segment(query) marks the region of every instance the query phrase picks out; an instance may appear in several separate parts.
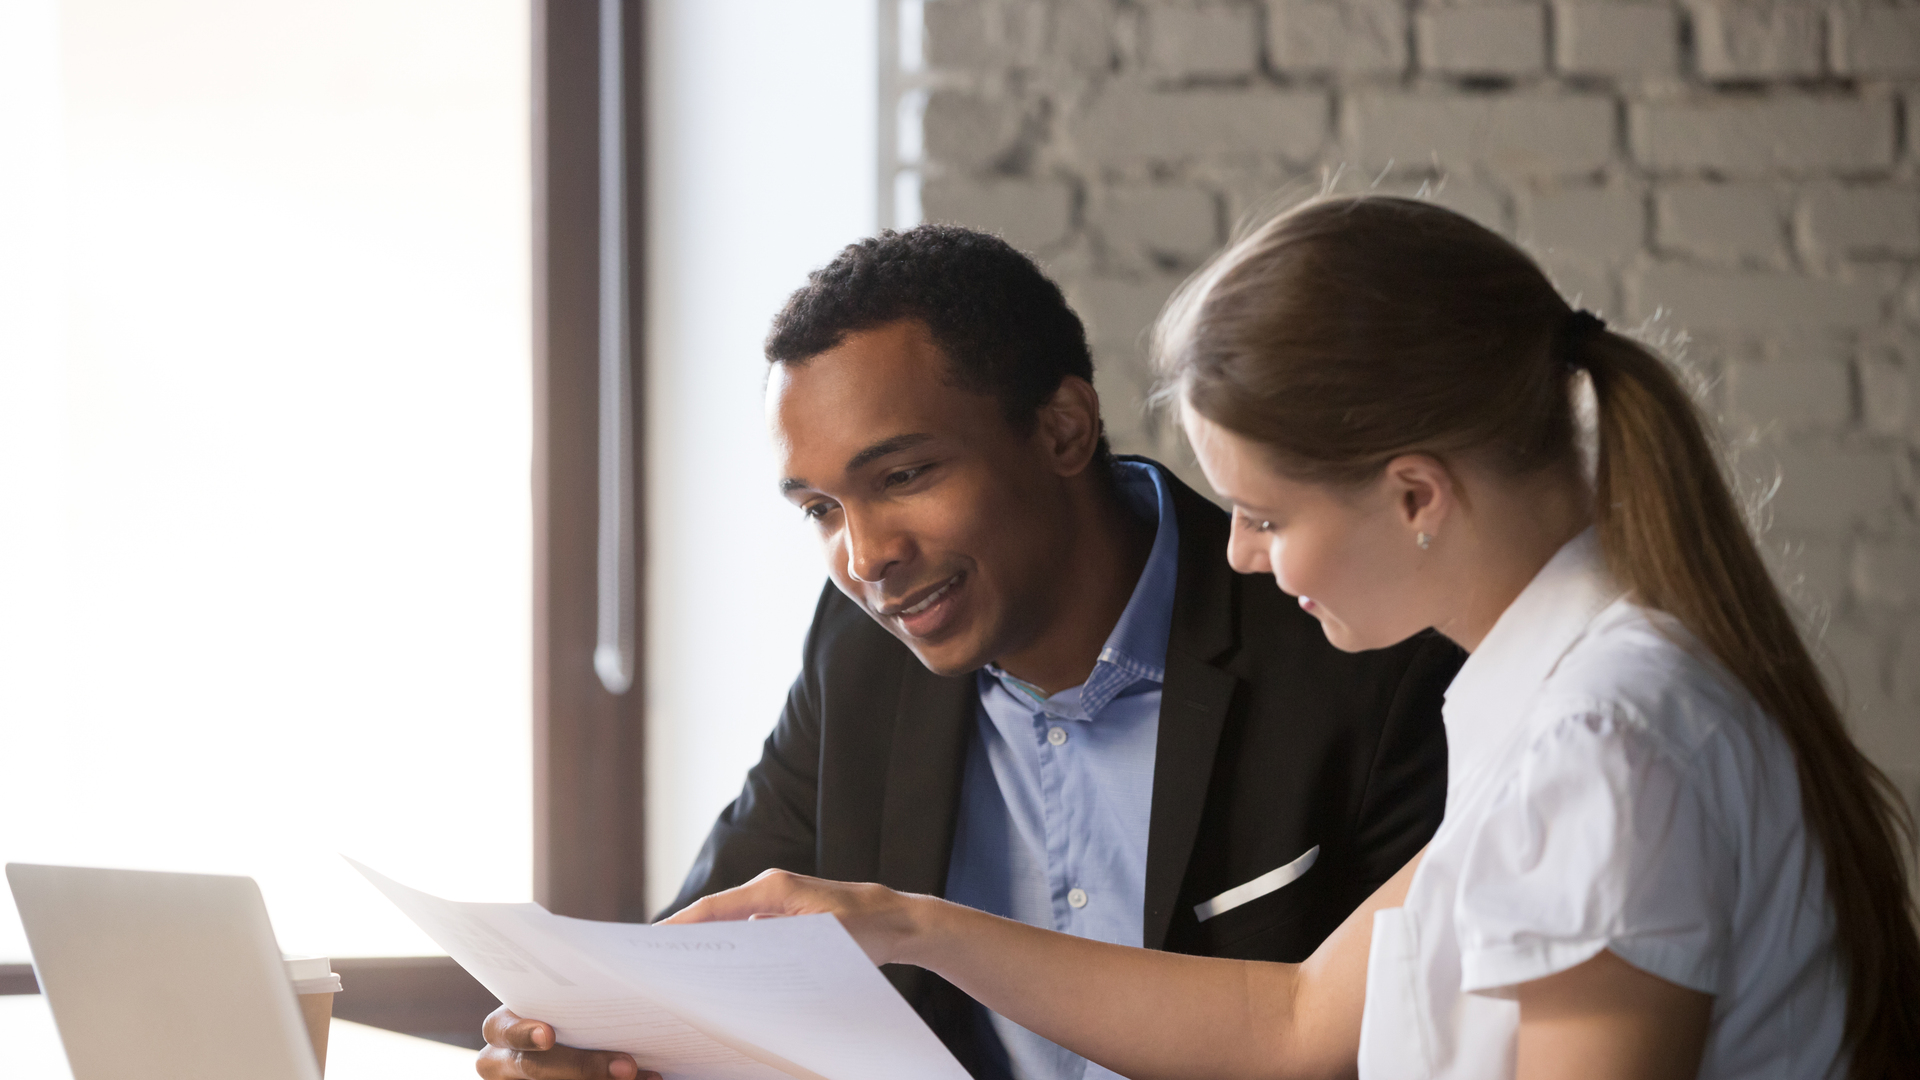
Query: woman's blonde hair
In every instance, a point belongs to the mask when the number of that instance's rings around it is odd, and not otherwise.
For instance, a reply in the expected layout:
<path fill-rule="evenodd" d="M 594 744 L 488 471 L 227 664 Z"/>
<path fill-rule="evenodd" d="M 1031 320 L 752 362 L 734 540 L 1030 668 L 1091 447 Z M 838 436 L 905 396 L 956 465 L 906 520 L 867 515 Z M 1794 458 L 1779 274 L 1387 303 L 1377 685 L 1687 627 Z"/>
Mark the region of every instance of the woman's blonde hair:
<path fill-rule="evenodd" d="M 1608 567 L 1638 603 L 1672 614 L 1736 678 L 1781 728 L 1795 756 L 1805 821 L 1820 847 L 1847 973 L 1846 1043 L 1855 1079 L 1907 1074 L 1920 1059 L 1920 947 L 1905 866 L 1914 826 L 1890 782 L 1857 748 L 1756 547 L 1693 398 L 1658 356 L 1566 304 L 1527 254 L 1483 227 L 1442 207 L 1409 199 L 1365 196 L 1315 199 L 1277 216 L 1238 239 L 1173 299 L 1156 332 L 1156 351 L 1167 389 L 1205 418 L 1265 446 L 1279 471 L 1300 479 L 1337 484 L 1364 483 L 1400 454 L 1471 455 L 1517 474 L 1580 464 L 1573 386 L 1580 370 L 1591 378 L 1598 432 L 1591 505 Z"/>

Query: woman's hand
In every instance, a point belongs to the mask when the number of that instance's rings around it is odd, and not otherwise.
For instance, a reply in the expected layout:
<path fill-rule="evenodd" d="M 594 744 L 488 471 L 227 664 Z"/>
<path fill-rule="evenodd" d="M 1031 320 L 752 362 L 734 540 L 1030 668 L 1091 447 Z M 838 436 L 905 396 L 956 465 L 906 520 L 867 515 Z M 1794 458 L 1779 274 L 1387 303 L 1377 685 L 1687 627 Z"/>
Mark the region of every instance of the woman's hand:
<path fill-rule="evenodd" d="M 748 884 L 703 898 L 662 922 L 671 924 L 763 918 L 822 913 L 833 914 L 875 964 L 912 963 L 909 946 L 921 929 L 923 908 L 941 903 L 933 898 L 903 894 L 877 884 L 853 884 L 823 880 L 780 870 L 765 871 Z"/>

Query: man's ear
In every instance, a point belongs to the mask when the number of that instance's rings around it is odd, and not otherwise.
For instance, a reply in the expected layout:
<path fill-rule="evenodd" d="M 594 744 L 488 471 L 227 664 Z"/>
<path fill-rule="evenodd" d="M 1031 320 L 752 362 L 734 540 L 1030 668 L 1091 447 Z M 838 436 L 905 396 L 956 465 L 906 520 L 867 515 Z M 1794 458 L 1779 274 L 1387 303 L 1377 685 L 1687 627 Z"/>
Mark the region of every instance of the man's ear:
<path fill-rule="evenodd" d="M 1459 505 L 1459 492 L 1454 475 L 1442 460 L 1427 454 L 1404 454 L 1388 462 L 1384 470 L 1384 481 L 1388 486 L 1398 520 L 1411 536 L 1425 534 L 1431 537 L 1441 536 L 1447 522 Z"/>
<path fill-rule="evenodd" d="M 1060 476 L 1072 476 L 1082 472 L 1092 460 L 1098 445 L 1101 427 L 1099 397 L 1091 382 L 1069 374 L 1064 377 L 1052 396 L 1038 409 L 1035 436 L 1037 444 Z"/>

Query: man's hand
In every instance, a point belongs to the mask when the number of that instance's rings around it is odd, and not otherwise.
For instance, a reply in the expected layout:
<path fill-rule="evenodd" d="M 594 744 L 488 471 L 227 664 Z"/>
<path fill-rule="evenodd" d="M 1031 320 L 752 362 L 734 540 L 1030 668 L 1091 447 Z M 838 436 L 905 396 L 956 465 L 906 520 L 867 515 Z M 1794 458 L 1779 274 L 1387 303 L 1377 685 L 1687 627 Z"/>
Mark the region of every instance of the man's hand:
<path fill-rule="evenodd" d="M 657 1074 L 640 1070 L 631 1055 L 619 1052 L 583 1050 L 557 1045 L 554 1030 L 546 1023 L 521 1018 L 502 1005 L 487 1017 L 482 1031 L 488 1045 L 476 1063 L 477 1072 L 486 1080 L 661 1080 Z"/>

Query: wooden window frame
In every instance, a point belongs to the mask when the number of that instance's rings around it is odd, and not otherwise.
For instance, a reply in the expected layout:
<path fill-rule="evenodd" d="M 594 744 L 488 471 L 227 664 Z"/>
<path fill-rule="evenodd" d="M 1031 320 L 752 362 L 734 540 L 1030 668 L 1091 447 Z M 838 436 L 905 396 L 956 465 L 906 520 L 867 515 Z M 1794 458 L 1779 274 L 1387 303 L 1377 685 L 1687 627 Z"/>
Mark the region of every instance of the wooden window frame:
<path fill-rule="evenodd" d="M 534 65 L 534 703 L 534 891 L 536 902 L 561 915 L 612 921 L 645 921 L 644 842 L 644 618 L 637 619 L 635 678 L 626 694 L 610 694 L 595 673 L 598 387 L 598 5 L 592 0 L 535 0 Z M 645 611 L 643 489 L 644 343 L 644 24 L 644 0 L 623 0 L 625 181 L 631 354 L 629 409 L 634 420 L 633 449 L 636 610 Z"/>
<path fill-rule="evenodd" d="M 599 5 L 597 0 L 531 0 L 532 33 L 533 597 L 532 613 L 533 879 L 535 901 L 560 915 L 611 921 L 645 921 L 644 718 L 644 618 L 637 618 L 634 680 L 624 695 L 608 693 L 595 671 L 597 581 L 599 360 Z M 478 1049 L 480 1021 L 498 1002 L 450 959 L 444 957 L 334 958 L 344 986 L 334 1005 L 338 1017 Z M 644 612 L 644 493 L 641 487 L 644 407 L 644 55 L 645 0 L 622 0 L 625 179 L 631 355 L 629 379 L 633 450 L 636 610 Z M 30 964 L 0 965 L 0 994 L 39 993 Z"/>

